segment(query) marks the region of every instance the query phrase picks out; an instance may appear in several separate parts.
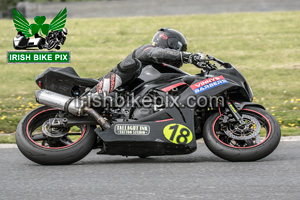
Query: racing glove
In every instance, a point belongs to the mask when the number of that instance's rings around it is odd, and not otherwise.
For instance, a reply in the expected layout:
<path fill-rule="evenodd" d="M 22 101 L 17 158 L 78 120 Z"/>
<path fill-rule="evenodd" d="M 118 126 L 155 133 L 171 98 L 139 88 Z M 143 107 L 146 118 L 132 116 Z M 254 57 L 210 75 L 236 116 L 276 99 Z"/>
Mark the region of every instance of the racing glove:
<path fill-rule="evenodd" d="M 192 64 L 197 65 L 197 63 L 199 63 L 201 59 L 205 59 L 205 58 L 204 54 L 200 52 L 198 53 L 193 54 L 188 52 L 182 52 L 182 59 L 183 63 L 186 63 L 184 64 L 188 63 Z"/>

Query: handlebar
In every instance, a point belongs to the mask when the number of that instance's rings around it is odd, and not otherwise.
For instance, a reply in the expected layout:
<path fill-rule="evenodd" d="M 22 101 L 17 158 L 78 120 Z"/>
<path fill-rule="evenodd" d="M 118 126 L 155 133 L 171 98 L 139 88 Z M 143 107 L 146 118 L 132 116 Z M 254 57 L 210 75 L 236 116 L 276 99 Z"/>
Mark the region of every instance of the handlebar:
<path fill-rule="evenodd" d="M 194 65 L 197 67 L 203 69 L 209 70 L 209 71 L 213 69 L 217 69 L 217 67 L 213 64 L 212 64 L 208 61 L 214 61 L 221 65 L 225 68 L 232 68 L 232 65 L 229 63 L 223 62 L 223 61 L 216 58 L 212 56 L 207 54 L 207 56 L 206 54 L 207 59 L 199 59 L 199 61 L 200 65 Z M 205 63 L 205 65 L 202 64 Z"/>

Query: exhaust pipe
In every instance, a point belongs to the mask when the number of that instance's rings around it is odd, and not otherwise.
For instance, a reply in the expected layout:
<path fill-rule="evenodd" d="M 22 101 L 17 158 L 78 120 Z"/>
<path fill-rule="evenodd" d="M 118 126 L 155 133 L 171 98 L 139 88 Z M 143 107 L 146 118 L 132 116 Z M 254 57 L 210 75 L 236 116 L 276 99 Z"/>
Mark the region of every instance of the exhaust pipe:
<path fill-rule="evenodd" d="M 70 113 L 78 116 L 82 115 L 83 106 L 82 102 L 78 99 L 53 92 L 48 90 L 42 89 L 43 90 L 39 90 L 35 91 L 35 93 L 36 101 L 41 104 L 48 105 L 46 106 L 54 107 L 59 109 Z"/>
<path fill-rule="evenodd" d="M 77 98 L 77 99 L 47 90 L 43 89 L 35 91 L 35 93 L 36 101 L 41 104 L 48 105 L 46 106 L 54 107 L 67 112 L 75 115 L 80 116 L 85 113 L 86 113 L 94 117 L 99 124 L 103 130 L 110 128 L 110 124 L 100 115 L 94 109 L 90 108 L 89 108 Z"/>

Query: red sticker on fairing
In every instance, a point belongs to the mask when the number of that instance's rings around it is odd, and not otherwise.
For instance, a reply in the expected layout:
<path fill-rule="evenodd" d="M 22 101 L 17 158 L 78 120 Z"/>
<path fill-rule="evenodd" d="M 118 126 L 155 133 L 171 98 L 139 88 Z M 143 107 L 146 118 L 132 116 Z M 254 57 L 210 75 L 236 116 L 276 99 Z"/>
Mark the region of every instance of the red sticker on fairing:
<path fill-rule="evenodd" d="M 168 38 L 168 37 L 165 33 L 161 33 L 160 32 L 159 37 L 165 40 L 169 39 Z"/>

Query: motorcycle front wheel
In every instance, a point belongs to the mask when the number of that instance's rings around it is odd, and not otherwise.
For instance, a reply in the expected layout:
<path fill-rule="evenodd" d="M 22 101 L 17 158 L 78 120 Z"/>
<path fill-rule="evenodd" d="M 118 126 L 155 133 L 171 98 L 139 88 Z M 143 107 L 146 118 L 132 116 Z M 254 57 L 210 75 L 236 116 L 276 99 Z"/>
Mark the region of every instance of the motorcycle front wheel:
<path fill-rule="evenodd" d="M 96 135 L 94 132 L 95 127 L 88 125 L 77 126 L 65 128 L 51 128 L 48 121 L 50 118 L 54 118 L 60 112 L 55 108 L 47 107 L 46 105 L 30 111 L 19 123 L 16 132 L 16 142 L 19 149 L 23 154 L 25 156 L 32 161 L 44 165 L 59 165 L 70 164 L 78 161 L 84 157 L 93 149 L 96 139 Z"/>
<path fill-rule="evenodd" d="M 240 113 L 246 125 L 244 127 L 232 122 L 225 123 L 222 119 L 223 114 L 215 113 L 208 118 L 204 126 L 203 135 L 204 141 L 207 147 L 216 155 L 228 161 L 255 161 L 264 158 L 273 152 L 280 142 L 281 132 L 280 127 L 275 118 L 266 111 L 257 107 L 246 107 L 240 111 Z"/>

